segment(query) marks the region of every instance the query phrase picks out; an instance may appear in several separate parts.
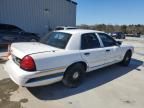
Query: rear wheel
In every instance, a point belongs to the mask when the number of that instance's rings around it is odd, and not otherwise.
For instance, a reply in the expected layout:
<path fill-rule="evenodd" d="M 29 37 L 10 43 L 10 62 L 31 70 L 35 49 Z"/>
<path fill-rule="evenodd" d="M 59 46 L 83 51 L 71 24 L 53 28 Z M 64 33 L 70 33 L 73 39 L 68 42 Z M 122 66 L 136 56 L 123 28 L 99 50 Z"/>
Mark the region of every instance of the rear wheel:
<path fill-rule="evenodd" d="M 81 64 L 76 64 L 67 69 L 67 71 L 65 72 L 63 80 L 62 80 L 64 85 L 71 88 L 76 87 L 78 87 L 82 82 L 84 78 L 85 73 L 85 69 L 83 65 Z"/>
<path fill-rule="evenodd" d="M 133 52 L 129 51 L 125 54 L 123 61 L 120 63 L 124 66 L 128 66 L 130 64 L 132 53 Z"/>

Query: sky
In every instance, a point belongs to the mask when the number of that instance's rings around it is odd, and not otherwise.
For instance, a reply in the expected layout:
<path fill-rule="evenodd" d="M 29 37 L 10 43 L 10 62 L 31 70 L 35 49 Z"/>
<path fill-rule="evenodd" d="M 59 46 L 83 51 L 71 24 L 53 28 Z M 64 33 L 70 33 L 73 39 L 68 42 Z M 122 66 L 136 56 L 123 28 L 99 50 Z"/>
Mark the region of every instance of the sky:
<path fill-rule="evenodd" d="M 78 4 L 77 7 L 77 25 L 84 24 L 92 25 L 95 24 L 121 24 L 119 25 L 126 24 L 144 24 L 144 0 L 76 0 Z"/>

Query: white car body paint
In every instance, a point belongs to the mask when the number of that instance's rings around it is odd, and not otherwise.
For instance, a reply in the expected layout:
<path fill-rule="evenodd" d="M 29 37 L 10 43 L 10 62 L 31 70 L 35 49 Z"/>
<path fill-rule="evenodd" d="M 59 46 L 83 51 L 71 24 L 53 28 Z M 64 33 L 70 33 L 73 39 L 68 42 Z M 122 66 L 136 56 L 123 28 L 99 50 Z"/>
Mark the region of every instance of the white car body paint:
<path fill-rule="evenodd" d="M 13 43 L 11 46 L 11 54 L 21 59 L 27 55 L 31 56 L 34 60 L 36 65 L 36 71 L 32 72 L 24 71 L 26 70 L 21 69 L 19 65 L 17 65 L 13 60 L 11 55 L 9 59 L 4 66 L 5 69 L 8 73 L 11 79 L 17 84 L 21 86 L 30 87 L 32 87 L 46 85 L 58 82 L 62 80 L 63 79 L 63 75 L 67 68 L 71 65 L 78 62 L 83 62 L 87 64 L 87 69 L 86 71 L 88 72 L 107 66 L 117 63 L 123 60 L 124 56 L 128 50 L 134 51 L 134 49 L 132 46 L 124 45 L 108 47 L 104 47 L 103 43 L 102 42 L 97 33 L 103 33 L 105 32 L 90 30 L 82 30 L 76 29 L 78 30 L 62 30 L 57 32 L 62 32 L 72 34 L 72 35 L 65 49 L 61 49 L 53 47 L 40 43 L 35 42 L 27 43 Z M 101 48 L 89 49 L 85 50 L 81 50 L 81 35 L 87 33 L 95 33 L 97 36 L 101 45 Z M 86 56 L 83 54 L 88 52 L 92 53 L 91 54 L 90 56 Z M 107 52 L 105 51 L 109 49 L 113 52 Z M 42 77 L 45 79 L 41 80 L 41 78 Z M 27 81 L 32 80 L 29 82 Z"/>

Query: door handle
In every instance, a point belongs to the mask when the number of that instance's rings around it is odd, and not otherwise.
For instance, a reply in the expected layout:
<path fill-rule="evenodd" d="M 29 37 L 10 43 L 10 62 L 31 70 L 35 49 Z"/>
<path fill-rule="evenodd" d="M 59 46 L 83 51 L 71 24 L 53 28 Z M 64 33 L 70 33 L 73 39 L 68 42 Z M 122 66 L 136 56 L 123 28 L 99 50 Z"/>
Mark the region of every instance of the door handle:
<path fill-rule="evenodd" d="M 84 55 L 88 56 L 89 55 L 91 54 L 89 53 L 84 53 Z"/>
<path fill-rule="evenodd" d="M 107 51 L 106 49 L 106 52 L 110 52 L 109 48 Z"/>

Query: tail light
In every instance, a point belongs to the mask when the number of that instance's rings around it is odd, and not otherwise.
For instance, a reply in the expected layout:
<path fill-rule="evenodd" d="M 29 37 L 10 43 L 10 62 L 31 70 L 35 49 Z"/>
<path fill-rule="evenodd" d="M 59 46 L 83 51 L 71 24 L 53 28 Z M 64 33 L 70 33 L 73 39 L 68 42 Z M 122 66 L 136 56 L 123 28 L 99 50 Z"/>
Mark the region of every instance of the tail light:
<path fill-rule="evenodd" d="M 25 56 L 20 62 L 20 68 L 24 69 L 22 70 L 31 71 L 36 71 L 36 66 L 34 61 L 32 57 L 30 56 Z"/>

